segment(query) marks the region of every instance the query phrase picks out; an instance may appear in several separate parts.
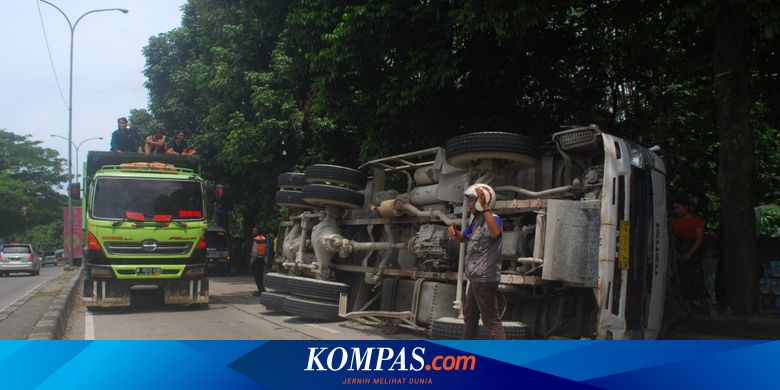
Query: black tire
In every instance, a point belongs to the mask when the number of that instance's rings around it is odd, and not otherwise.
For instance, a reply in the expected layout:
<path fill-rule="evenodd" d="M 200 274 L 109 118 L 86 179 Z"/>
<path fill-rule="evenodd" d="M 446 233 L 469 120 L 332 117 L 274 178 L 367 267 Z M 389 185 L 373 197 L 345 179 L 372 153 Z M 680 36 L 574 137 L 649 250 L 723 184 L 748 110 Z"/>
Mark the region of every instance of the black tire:
<path fill-rule="evenodd" d="M 433 320 L 431 327 L 431 339 L 447 339 L 452 340 L 457 339 L 461 339 L 463 335 L 464 324 L 462 319 L 447 317 L 444 317 Z M 521 322 L 515 321 L 501 321 L 503 326 L 508 340 L 517 340 L 528 339 L 530 334 L 530 330 L 529 326 Z M 477 338 L 481 340 L 488 339 L 487 333 L 481 321 L 480 321 Z"/>
<path fill-rule="evenodd" d="M 284 312 L 302 317 L 327 321 L 339 321 L 343 320 L 338 314 L 338 303 L 311 300 L 292 296 L 288 296 L 284 303 Z"/>
<path fill-rule="evenodd" d="M 308 183 L 305 178 L 305 174 L 296 172 L 289 172 L 287 173 L 281 173 L 278 177 L 277 183 L 280 188 L 284 189 L 288 189 L 299 190 L 303 188 Z"/>
<path fill-rule="evenodd" d="M 287 281 L 289 276 L 282 274 L 274 272 L 269 273 L 264 275 L 263 280 L 263 284 L 264 288 L 274 290 L 274 292 L 287 292 Z"/>
<path fill-rule="evenodd" d="M 538 161 L 539 148 L 536 139 L 517 134 L 502 132 L 479 132 L 461 135 L 449 139 L 446 146 L 447 163 L 460 167 L 467 167 L 474 161 L 482 159 L 492 159 L 509 160 L 517 165 L 517 169 L 532 168 Z"/>
<path fill-rule="evenodd" d="M 304 202 L 319 206 L 334 206 L 354 209 L 363 207 L 364 198 L 363 194 L 354 190 L 337 186 L 321 184 L 310 184 L 305 186 L 302 192 L 302 198 Z"/>
<path fill-rule="evenodd" d="M 264 276 L 264 286 L 275 291 L 281 291 L 300 297 L 331 301 L 338 301 L 340 294 L 343 293 L 349 294 L 350 289 L 349 285 L 342 283 L 281 274 L 277 273 L 269 273 Z"/>
<path fill-rule="evenodd" d="M 306 168 L 305 173 L 305 178 L 308 183 L 313 184 L 330 184 L 344 186 L 352 189 L 359 190 L 363 189 L 366 184 L 366 178 L 364 174 L 357 170 L 350 168 L 333 165 L 321 164 L 316 164 Z"/>
<path fill-rule="evenodd" d="M 305 202 L 302 198 L 302 193 L 299 191 L 285 190 L 281 190 L 276 193 L 275 199 L 275 203 L 281 207 L 292 208 L 297 208 L 310 209 L 315 207 Z"/>
<path fill-rule="evenodd" d="M 268 310 L 272 310 L 283 311 L 287 295 L 271 292 L 262 292 L 260 298 L 261 304 L 265 306 Z"/>

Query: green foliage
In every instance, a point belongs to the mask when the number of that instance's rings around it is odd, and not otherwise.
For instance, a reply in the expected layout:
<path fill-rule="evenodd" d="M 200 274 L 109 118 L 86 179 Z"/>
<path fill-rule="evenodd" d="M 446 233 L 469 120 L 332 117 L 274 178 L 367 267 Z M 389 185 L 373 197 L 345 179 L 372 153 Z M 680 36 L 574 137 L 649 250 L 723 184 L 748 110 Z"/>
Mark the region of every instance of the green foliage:
<path fill-rule="evenodd" d="M 756 232 L 758 236 L 780 238 L 780 206 L 773 204 L 757 206 L 754 210 L 756 221 Z"/>
<path fill-rule="evenodd" d="M 187 129 L 203 158 L 207 175 L 229 185 L 232 215 L 241 216 L 243 230 L 255 223 L 270 231 L 279 217 L 273 202 L 277 174 L 324 162 L 355 167 L 366 159 L 443 144 L 449 137 L 466 132 L 486 130 L 521 132 L 545 140 L 563 124 L 598 124 L 602 129 L 649 146 L 656 144 L 664 149 L 671 194 L 692 194 L 708 200 L 702 214 L 714 230 L 721 205 L 716 189 L 719 141 L 712 87 L 713 2 L 705 0 L 695 2 L 569 1 L 558 2 L 516 1 L 370 1 L 300 0 L 271 2 L 208 0 L 190 0 L 184 8 L 182 27 L 151 38 L 145 50 L 151 113 L 169 129 Z M 780 7 L 774 2 L 763 0 L 751 4 L 751 95 L 754 100 L 751 125 L 755 133 L 757 199 L 750 201 L 775 202 L 780 196 L 779 118 L 774 107 L 780 107 L 780 85 L 776 35 L 780 28 Z"/>
<path fill-rule="evenodd" d="M 62 247 L 64 241 L 63 238 L 63 220 L 58 220 L 46 225 L 37 225 L 20 234 L 13 234 L 10 241 L 28 243 L 32 244 L 35 249 L 40 252 L 47 250 L 54 250 Z"/>
<path fill-rule="evenodd" d="M 48 224 L 61 218 L 61 208 L 65 202 L 65 197 L 55 191 L 67 178 L 62 169 L 63 161 L 55 150 L 40 147 L 41 142 L 28 139 L 28 136 L 21 136 L 0 128 L 0 199 L 4 200 L 0 204 L 0 240 L 6 240 L 23 233 L 35 226 Z"/>
<path fill-rule="evenodd" d="M 152 133 L 153 126 L 155 121 L 152 115 L 148 110 L 144 109 L 131 109 L 128 119 L 132 127 L 136 129 L 142 138 Z M 171 136 L 173 134 L 167 133 Z"/>

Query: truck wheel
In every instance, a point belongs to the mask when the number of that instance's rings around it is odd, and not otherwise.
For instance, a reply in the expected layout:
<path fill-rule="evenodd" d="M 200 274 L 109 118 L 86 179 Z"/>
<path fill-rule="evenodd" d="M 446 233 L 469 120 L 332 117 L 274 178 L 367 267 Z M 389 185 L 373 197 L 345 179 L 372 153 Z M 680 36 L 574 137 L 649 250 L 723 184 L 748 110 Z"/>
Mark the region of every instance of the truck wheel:
<path fill-rule="evenodd" d="M 310 184 L 305 186 L 302 192 L 302 198 L 307 203 L 320 206 L 334 206 L 354 209 L 363 207 L 364 198 L 363 194 L 351 189 L 331 185 L 319 184 Z"/>
<path fill-rule="evenodd" d="M 482 159 L 495 159 L 506 160 L 516 163 L 518 169 L 533 167 L 538 161 L 538 144 L 536 140 L 530 137 L 512 133 L 500 132 L 478 132 L 457 136 L 449 139 L 446 146 L 447 163 L 460 167 L 467 167 L 474 161 Z"/>
<path fill-rule="evenodd" d="M 269 273 L 264 276 L 264 286 L 275 291 L 282 291 L 297 296 L 321 300 L 338 301 L 339 297 L 341 293 L 349 293 L 350 288 L 349 285 L 342 283 L 281 274 L 277 273 Z"/>
<path fill-rule="evenodd" d="M 313 184 L 330 184 L 344 186 L 352 189 L 359 190 L 363 189 L 366 184 L 366 177 L 362 172 L 354 169 L 340 166 L 323 164 L 315 164 L 306 168 L 305 173 L 305 178 L 308 183 Z"/>
<path fill-rule="evenodd" d="M 283 294 L 276 293 L 270 292 L 262 292 L 260 298 L 261 304 L 265 306 L 269 310 L 281 311 L 284 310 L 284 307 L 287 296 Z"/>
<path fill-rule="evenodd" d="M 288 291 L 286 286 L 289 276 L 274 272 L 270 272 L 272 273 L 265 274 L 263 278 L 263 284 L 265 288 L 270 289 L 275 291 L 273 292 L 286 292 Z"/>
<path fill-rule="evenodd" d="M 285 189 L 299 190 L 303 188 L 308 183 L 305 178 L 305 174 L 297 172 L 290 172 L 286 173 L 281 173 L 278 177 L 277 183 L 280 188 Z"/>
<path fill-rule="evenodd" d="M 343 319 L 338 316 L 338 303 L 320 301 L 305 299 L 297 297 L 288 296 L 284 302 L 284 310 L 290 314 L 308 318 L 329 321 L 339 321 Z"/>
<path fill-rule="evenodd" d="M 302 198 L 302 193 L 299 191 L 285 190 L 281 190 L 276 193 L 275 199 L 275 203 L 279 206 L 289 208 L 301 208 L 310 209 L 314 207 L 305 202 Z"/>
<path fill-rule="evenodd" d="M 464 323 L 462 319 L 447 317 L 444 317 L 433 320 L 431 327 L 431 339 L 461 339 L 463 335 Z M 511 340 L 528 339 L 530 331 L 529 326 L 521 322 L 515 321 L 501 321 L 506 334 L 506 338 Z M 488 339 L 488 335 L 481 321 L 480 321 L 477 335 L 477 339 Z"/>

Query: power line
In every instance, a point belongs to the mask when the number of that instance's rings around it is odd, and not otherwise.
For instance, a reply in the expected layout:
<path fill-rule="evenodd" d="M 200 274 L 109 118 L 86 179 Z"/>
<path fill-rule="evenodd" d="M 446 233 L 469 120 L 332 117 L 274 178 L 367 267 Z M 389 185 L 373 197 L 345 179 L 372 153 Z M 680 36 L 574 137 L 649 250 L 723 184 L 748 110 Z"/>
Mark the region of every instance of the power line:
<path fill-rule="evenodd" d="M 51 68 L 53 73 L 58 90 L 62 101 L 66 108 L 69 108 L 65 100 L 57 75 L 54 63 L 49 44 L 40 7 L 40 2 L 37 0 L 32 0 L 36 2 L 37 7 L 40 19 L 47 50 L 50 61 Z"/>

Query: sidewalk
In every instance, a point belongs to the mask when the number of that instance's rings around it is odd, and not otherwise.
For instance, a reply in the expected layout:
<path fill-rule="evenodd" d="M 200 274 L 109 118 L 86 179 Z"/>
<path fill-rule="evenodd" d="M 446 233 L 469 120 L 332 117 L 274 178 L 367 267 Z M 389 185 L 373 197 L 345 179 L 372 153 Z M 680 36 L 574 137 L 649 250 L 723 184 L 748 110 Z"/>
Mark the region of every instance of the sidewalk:
<path fill-rule="evenodd" d="M 1 312 L 0 313 L 0 339 L 58 339 L 62 336 L 67 315 L 72 303 L 72 293 L 81 273 L 81 269 L 70 267 L 65 269 L 61 275 L 47 283 L 31 291 Z"/>

